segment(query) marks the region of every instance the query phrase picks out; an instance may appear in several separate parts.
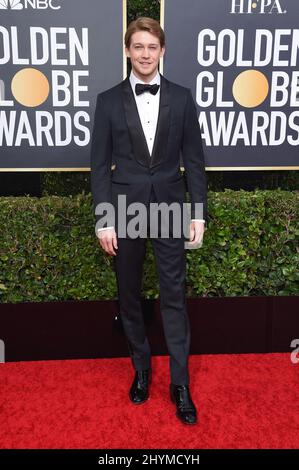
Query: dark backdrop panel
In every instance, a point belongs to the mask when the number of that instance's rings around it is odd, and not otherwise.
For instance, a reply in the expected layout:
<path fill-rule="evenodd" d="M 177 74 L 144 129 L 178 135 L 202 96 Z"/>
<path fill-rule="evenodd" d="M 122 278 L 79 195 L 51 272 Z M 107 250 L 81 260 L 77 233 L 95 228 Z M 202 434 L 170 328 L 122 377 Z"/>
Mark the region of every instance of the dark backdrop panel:
<path fill-rule="evenodd" d="M 164 27 L 167 41 L 163 67 L 163 72 L 167 78 L 191 89 L 198 106 L 198 111 L 204 142 L 207 168 L 213 169 L 288 169 L 299 169 L 299 111 L 298 34 L 299 2 L 291 0 L 264 2 L 268 6 L 261 10 L 263 2 L 253 2 L 245 0 L 161 0 L 164 6 Z M 265 128 L 262 139 L 256 128 L 263 123 Z M 268 58 L 264 64 L 255 62 L 255 53 L 263 59 Z M 257 38 L 258 30 L 264 30 L 260 47 Z M 278 74 L 277 83 L 282 89 L 275 94 L 275 74 Z M 275 95 L 280 102 L 285 96 L 285 102 L 277 105 L 273 101 Z M 264 86 L 265 94 L 258 100 Z M 256 8 L 247 9 L 252 4 L 256 4 Z M 225 131 L 221 131 L 220 126 L 221 122 Z M 265 50 L 269 47 L 268 56 Z M 256 142 L 253 135 L 257 135 Z"/>
<path fill-rule="evenodd" d="M 89 169 L 90 137 L 97 93 L 113 86 L 123 79 L 123 38 L 125 3 L 121 0 L 62 0 L 58 0 L 52 4 L 61 8 L 34 9 L 22 1 L 23 9 L 1 9 L 0 46 L 0 148 L 0 170 L 5 171 L 12 169 L 33 169 L 56 170 L 64 168 L 73 169 Z M 45 100 L 38 104 L 29 98 L 31 72 L 41 72 L 41 78 L 48 82 L 49 92 Z M 70 91 L 70 100 L 63 101 L 66 95 L 63 90 L 58 92 L 58 102 L 53 99 L 55 92 L 55 76 L 59 74 L 57 82 L 59 86 L 67 83 L 65 88 Z M 44 134 L 38 139 L 39 130 L 49 122 L 49 138 Z M 31 58 L 36 47 L 38 59 L 46 58 L 49 50 L 49 60 L 37 61 Z M 76 77 L 79 73 L 78 84 L 81 88 L 76 87 Z M 36 88 L 42 88 L 41 82 L 37 81 Z M 30 72 L 26 75 L 26 69 L 35 69 Z M 33 28 L 40 28 L 37 34 Z M 75 100 L 76 93 L 80 100 Z M 9 133 L 4 127 L 9 127 Z"/>

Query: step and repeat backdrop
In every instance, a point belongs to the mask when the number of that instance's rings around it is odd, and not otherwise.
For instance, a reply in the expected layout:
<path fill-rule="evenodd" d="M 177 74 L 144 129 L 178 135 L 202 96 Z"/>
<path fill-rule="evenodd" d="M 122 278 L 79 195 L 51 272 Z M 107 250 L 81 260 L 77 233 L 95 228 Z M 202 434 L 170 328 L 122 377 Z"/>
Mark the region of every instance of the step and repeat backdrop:
<path fill-rule="evenodd" d="M 170 80 L 191 88 L 197 107 L 208 170 L 228 169 L 299 169 L 299 69 L 298 65 L 299 45 L 299 0 L 161 0 L 161 24 L 166 34 L 166 52 L 161 63 L 161 72 Z M 0 0 L 0 171 L 30 171 L 89 170 L 90 139 L 97 93 L 109 88 L 123 80 L 127 74 L 123 43 L 126 26 L 126 0 Z"/>
<path fill-rule="evenodd" d="M 0 0 L 0 170 L 54 170 L 68 169 L 72 170 L 89 169 L 89 155 L 92 125 L 97 93 L 110 87 L 124 79 L 123 43 L 125 2 L 121 0 Z"/>
<path fill-rule="evenodd" d="M 197 106 L 205 151 L 207 169 L 299 169 L 299 0 L 162 0 L 161 23 L 166 33 L 166 50 L 163 63 L 163 74 L 169 79 L 191 88 Z"/>

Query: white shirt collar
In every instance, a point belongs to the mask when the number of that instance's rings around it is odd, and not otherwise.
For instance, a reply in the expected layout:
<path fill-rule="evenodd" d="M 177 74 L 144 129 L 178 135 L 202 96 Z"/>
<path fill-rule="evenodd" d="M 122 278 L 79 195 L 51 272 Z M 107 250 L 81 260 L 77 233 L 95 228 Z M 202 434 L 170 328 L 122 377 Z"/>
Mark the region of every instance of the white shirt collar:
<path fill-rule="evenodd" d="M 135 95 L 135 85 L 138 83 L 146 83 L 138 78 L 133 72 L 133 70 L 132 69 L 129 78 L 132 88 Z M 160 85 L 160 81 L 161 79 L 159 71 L 157 69 L 157 72 L 155 76 L 148 84 L 156 84 Z"/>

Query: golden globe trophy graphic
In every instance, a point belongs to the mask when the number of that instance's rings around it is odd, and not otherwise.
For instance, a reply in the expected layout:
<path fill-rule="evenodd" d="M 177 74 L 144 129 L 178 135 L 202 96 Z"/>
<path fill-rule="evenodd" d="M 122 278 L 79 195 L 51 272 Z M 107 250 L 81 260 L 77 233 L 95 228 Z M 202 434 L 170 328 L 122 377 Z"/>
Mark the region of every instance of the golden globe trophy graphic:
<path fill-rule="evenodd" d="M 262 72 L 255 70 L 247 70 L 242 72 L 238 75 L 234 81 L 232 91 L 233 96 L 238 103 L 242 106 L 248 108 L 255 107 L 263 103 L 267 96 L 269 91 L 269 86 L 268 81 L 266 77 Z"/>
<path fill-rule="evenodd" d="M 49 82 L 47 78 L 43 73 L 38 70 L 34 68 L 25 68 L 16 73 L 12 81 L 11 87 L 12 93 L 14 97 L 18 102 L 24 106 L 29 107 L 34 107 L 38 106 L 42 104 L 47 100 L 49 93 L 50 89 Z"/>

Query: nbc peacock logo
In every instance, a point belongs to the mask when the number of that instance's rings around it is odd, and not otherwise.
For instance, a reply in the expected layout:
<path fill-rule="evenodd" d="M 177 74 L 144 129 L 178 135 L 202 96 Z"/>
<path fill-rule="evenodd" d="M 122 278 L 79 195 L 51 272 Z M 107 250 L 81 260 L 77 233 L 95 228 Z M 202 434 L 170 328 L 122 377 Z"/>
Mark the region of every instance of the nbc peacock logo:
<path fill-rule="evenodd" d="M 23 5 L 21 2 L 21 0 L 0 0 L 0 9 L 3 10 L 10 10 L 8 9 L 15 10 L 21 10 L 23 9 Z"/>
<path fill-rule="evenodd" d="M 59 4 L 60 0 L 0 0 L 0 10 L 11 10 L 15 11 L 22 10 L 27 10 L 31 9 L 36 10 L 44 10 L 46 9 L 59 10 L 62 6 Z"/>

